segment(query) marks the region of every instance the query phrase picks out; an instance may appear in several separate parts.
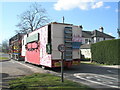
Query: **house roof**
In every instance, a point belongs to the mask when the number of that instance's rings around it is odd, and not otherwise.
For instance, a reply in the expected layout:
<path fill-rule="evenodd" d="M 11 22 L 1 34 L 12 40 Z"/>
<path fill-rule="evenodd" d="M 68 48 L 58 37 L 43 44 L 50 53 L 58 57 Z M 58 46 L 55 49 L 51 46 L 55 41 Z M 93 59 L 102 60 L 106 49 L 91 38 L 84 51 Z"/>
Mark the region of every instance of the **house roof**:
<path fill-rule="evenodd" d="M 80 49 L 90 49 L 91 45 L 92 44 L 84 44 L 80 46 Z"/>
<path fill-rule="evenodd" d="M 82 37 L 91 38 L 92 34 L 91 31 L 82 31 Z"/>
<path fill-rule="evenodd" d="M 89 38 L 93 37 L 97 37 L 110 38 L 116 38 L 112 36 L 103 32 L 97 31 L 99 30 L 95 30 L 93 31 L 82 31 L 82 37 Z"/>
<path fill-rule="evenodd" d="M 19 33 L 9 39 L 9 41 L 18 39 L 19 38 L 23 36 L 24 35 L 26 34 L 24 33 Z"/>

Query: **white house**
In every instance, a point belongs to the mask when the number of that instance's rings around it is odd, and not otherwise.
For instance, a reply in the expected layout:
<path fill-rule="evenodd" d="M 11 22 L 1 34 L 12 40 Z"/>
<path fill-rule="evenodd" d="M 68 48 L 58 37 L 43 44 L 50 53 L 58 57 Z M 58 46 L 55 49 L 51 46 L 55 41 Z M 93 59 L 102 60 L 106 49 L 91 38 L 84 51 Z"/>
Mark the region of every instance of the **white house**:
<path fill-rule="evenodd" d="M 94 43 L 106 40 L 111 40 L 116 38 L 108 34 L 104 33 L 104 31 L 103 27 L 100 27 L 99 30 L 89 31 L 82 31 L 82 44 L 80 48 L 81 54 L 83 56 L 85 57 L 83 58 L 91 58 L 91 51 L 90 47 L 92 43 Z"/>
<path fill-rule="evenodd" d="M 116 38 L 108 34 L 104 33 L 104 31 L 103 27 L 100 27 L 99 30 L 89 31 L 82 31 L 82 44 L 85 44 L 94 43 L 106 40 L 111 40 Z"/>
<path fill-rule="evenodd" d="M 83 44 L 85 45 L 81 45 L 80 49 L 81 57 L 82 58 L 91 58 L 91 49 L 90 48 L 91 44 Z"/>

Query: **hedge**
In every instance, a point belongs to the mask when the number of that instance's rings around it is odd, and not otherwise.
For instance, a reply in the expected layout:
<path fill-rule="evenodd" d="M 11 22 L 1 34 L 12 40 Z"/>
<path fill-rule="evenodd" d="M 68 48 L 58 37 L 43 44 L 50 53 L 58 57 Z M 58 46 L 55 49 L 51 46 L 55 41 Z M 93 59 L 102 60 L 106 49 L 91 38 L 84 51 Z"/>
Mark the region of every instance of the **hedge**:
<path fill-rule="evenodd" d="M 108 40 L 99 42 L 91 45 L 92 60 L 99 63 L 103 64 L 114 65 L 120 65 L 120 39 L 117 39 L 113 40 Z"/>

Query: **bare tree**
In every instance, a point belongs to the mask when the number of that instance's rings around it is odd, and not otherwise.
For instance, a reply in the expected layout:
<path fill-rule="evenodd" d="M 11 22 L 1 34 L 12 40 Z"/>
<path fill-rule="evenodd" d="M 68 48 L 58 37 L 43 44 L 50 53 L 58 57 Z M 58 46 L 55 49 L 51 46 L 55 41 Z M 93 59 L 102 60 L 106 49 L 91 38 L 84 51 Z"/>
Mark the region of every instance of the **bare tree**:
<path fill-rule="evenodd" d="M 0 48 L 1 53 L 2 52 L 7 53 L 9 52 L 9 47 L 8 40 L 5 40 L 1 42 L 3 43 L 0 45 L 1 50 Z"/>
<path fill-rule="evenodd" d="M 45 9 L 41 7 L 42 6 L 37 3 L 33 3 L 30 7 L 29 10 L 28 10 L 24 12 L 20 15 L 19 14 L 20 21 L 16 26 L 21 30 L 16 30 L 17 34 L 19 32 L 25 33 L 28 33 L 33 31 L 38 28 L 39 28 L 44 25 L 50 21 L 48 18 L 48 17 L 47 13 Z"/>

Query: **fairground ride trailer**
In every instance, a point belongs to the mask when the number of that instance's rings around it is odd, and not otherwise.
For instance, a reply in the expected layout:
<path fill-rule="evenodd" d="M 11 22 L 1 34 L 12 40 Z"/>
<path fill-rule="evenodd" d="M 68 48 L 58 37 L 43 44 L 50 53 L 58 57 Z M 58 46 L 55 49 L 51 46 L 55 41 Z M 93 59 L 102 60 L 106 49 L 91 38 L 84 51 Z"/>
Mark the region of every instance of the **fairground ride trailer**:
<path fill-rule="evenodd" d="M 25 56 L 25 62 L 28 62 L 34 64 L 41 65 L 47 67 L 60 67 L 61 65 L 61 52 L 58 51 L 58 45 L 60 44 L 64 44 L 66 48 L 64 54 L 64 65 L 65 67 L 69 67 L 73 65 L 79 65 L 80 63 L 80 54 L 79 50 L 82 40 L 82 30 L 81 26 L 77 26 L 70 24 L 60 23 L 54 22 L 49 24 L 48 24 L 30 33 L 23 36 L 22 45 L 22 56 Z"/>

